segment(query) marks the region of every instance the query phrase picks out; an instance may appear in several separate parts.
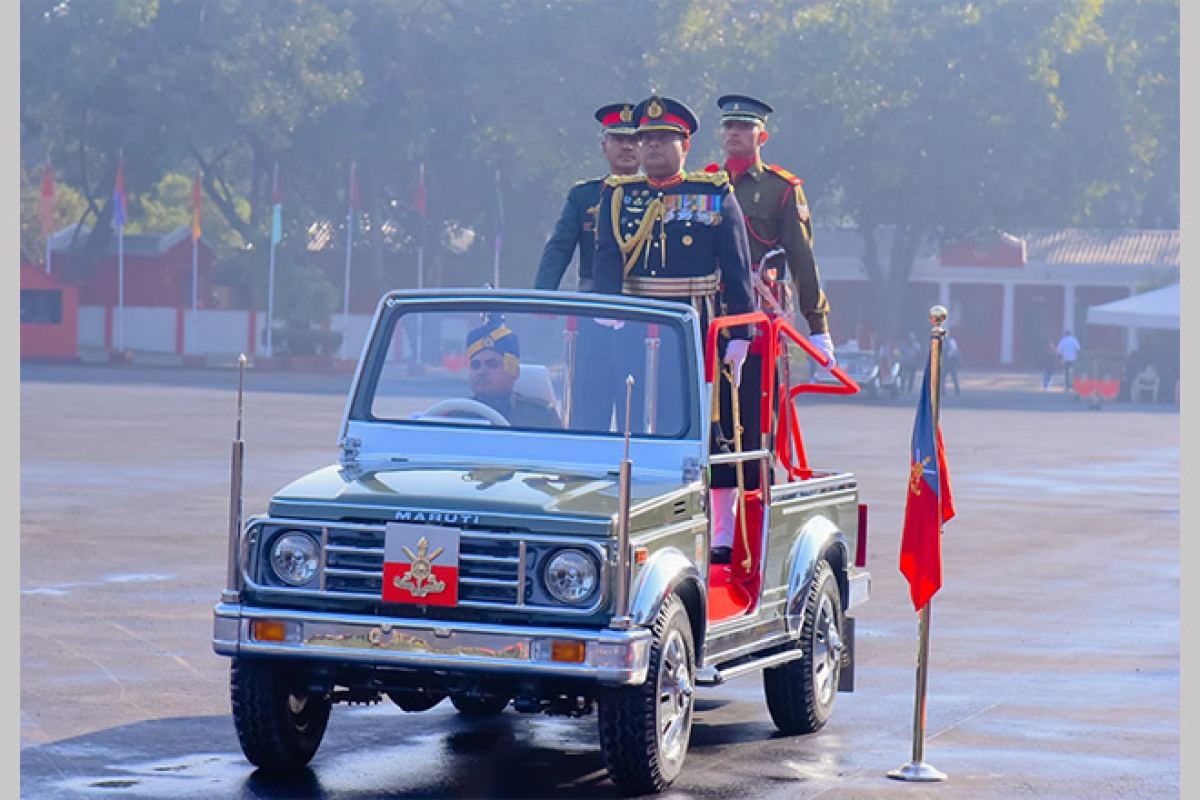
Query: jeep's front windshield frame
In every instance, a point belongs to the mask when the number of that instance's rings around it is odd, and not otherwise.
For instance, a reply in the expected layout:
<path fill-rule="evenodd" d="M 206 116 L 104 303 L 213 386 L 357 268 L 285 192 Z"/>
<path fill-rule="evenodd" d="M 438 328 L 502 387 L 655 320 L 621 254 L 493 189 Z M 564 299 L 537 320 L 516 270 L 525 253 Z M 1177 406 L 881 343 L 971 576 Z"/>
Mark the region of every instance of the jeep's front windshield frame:
<path fill-rule="evenodd" d="M 526 290 L 395 291 L 381 299 L 348 397 L 340 444 L 354 428 L 378 439 L 384 429 L 406 431 L 405 453 L 415 458 L 434 455 L 428 437 L 449 441 L 465 433 L 475 439 L 523 436 L 522 447 L 537 439 L 555 439 L 568 449 L 576 442 L 597 438 L 621 441 L 624 435 L 623 396 L 612 407 L 607 426 L 588 422 L 580 416 L 587 401 L 596 399 L 594 357 L 598 346 L 609 352 L 627 351 L 622 365 L 635 365 L 635 400 L 630 418 L 631 438 L 641 442 L 704 441 L 707 433 L 703 410 L 702 345 L 697 318 L 691 308 L 677 303 L 602 295 Z M 465 358 L 471 331 L 465 320 L 480 328 L 495 320 L 512 327 L 520 340 L 521 376 L 540 368 L 550 380 L 562 427 L 526 420 L 502 426 L 456 406 L 447 413 L 429 414 L 429 408 L 453 396 L 470 395 Z M 570 390 L 572 408 L 567 407 L 568 341 L 574 336 L 574 383 Z M 647 373 L 664 377 L 647 398 L 636 391 Z M 389 407 L 381 401 L 383 393 L 406 391 L 410 402 Z M 419 327 L 426 337 L 416 350 L 417 332 L 410 322 L 419 319 L 428 323 Z M 377 451 L 378 447 L 359 435 L 353 437 L 364 450 Z M 394 452 L 396 444 L 385 444 L 382 449 Z M 431 325 L 430 321 L 455 322 L 441 326 Z M 481 444 L 480 451 L 493 451 L 495 447 Z"/>

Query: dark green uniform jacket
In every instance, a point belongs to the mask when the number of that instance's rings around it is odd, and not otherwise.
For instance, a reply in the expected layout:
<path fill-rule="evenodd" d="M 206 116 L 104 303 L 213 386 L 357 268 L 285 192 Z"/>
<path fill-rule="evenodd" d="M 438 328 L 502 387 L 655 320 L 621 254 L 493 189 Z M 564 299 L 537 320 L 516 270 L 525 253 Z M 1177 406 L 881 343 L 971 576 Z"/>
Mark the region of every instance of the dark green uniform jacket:
<path fill-rule="evenodd" d="M 810 334 L 828 333 L 829 304 L 823 291 L 813 251 L 811 219 L 801 180 L 783 168 L 758 162 L 738 176 L 734 184 L 735 193 L 745 217 L 752 263 L 757 267 L 764 254 L 778 247 L 784 248 L 789 273 L 795 286 L 799 313 L 808 322 Z M 716 165 L 711 165 L 705 170 L 713 170 Z"/>
<path fill-rule="evenodd" d="M 627 288 L 629 281 L 664 279 L 702 278 L 719 273 L 725 314 L 742 314 L 753 310 L 748 243 L 740 207 L 724 172 L 714 173 L 685 173 L 682 182 L 664 189 L 653 189 L 645 175 L 613 176 L 606 179 L 599 202 L 593 270 L 596 292 L 615 294 L 640 294 Z M 669 298 L 689 302 L 685 297 Z"/>
<path fill-rule="evenodd" d="M 554 290 L 558 289 L 575 251 L 579 250 L 579 290 L 590 291 L 593 271 L 592 263 L 595 246 L 594 233 L 597 204 L 603 184 L 603 177 L 577 182 L 570 190 L 553 233 L 544 248 L 534 282 L 534 289 Z"/>
<path fill-rule="evenodd" d="M 503 415 L 515 427 L 524 427 L 546 429 L 557 429 L 562 427 L 561 419 L 553 408 L 544 401 L 513 392 L 506 397 L 480 396 L 475 399 L 485 403 Z"/>

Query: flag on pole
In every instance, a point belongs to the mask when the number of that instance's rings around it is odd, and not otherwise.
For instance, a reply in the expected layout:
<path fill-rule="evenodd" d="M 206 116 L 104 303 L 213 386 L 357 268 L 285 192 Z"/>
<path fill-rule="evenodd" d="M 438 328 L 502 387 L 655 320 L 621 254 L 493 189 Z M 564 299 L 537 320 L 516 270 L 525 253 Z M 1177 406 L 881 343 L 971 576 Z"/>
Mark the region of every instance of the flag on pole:
<path fill-rule="evenodd" d="M 201 188 L 201 172 L 197 170 L 194 178 L 192 190 L 192 231 L 191 236 L 193 241 L 198 240 L 201 236 L 202 231 L 201 224 L 201 203 L 202 199 Z"/>
<path fill-rule="evenodd" d="M 279 169 L 277 161 L 274 166 L 273 179 L 272 202 L 272 216 L 271 239 L 272 245 L 279 243 L 282 237 L 282 199 L 281 188 L 279 178 Z"/>
<path fill-rule="evenodd" d="M 941 532 L 943 523 L 953 518 L 955 514 L 940 425 L 933 417 L 931 393 L 931 355 L 927 362 L 911 441 L 911 462 L 904 518 L 899 568 L 908 581 L 914 608 L 919 612 L 942 586 Z"/>
<path fill-rule="evenodd" d="M 118 167 L 115 181 L 115 185 L 113 197 L 114 208 L 113 215 L 113 221 L 118 230 L 122 230 L 126 219 L 126 203 L 123 170 L 123 150 L 119 155 Z"/>
<path fill-rule="evenodd" d="M 425 168 L 422 162 L 419 168 L 419 176 L 417 185 L 413 199 L 413 207 L 422 219 L 426 219 L 427 205 L 425 185 Z"/>
<path fill-rule="evenodd" d="M 39 208 L 39 213 L 42 230 L 47 237 L 53 233 L 55 214 L 55 204 L 53 180 L 50 160 L 48 156 L 43 173 L 41 200 Z"/>

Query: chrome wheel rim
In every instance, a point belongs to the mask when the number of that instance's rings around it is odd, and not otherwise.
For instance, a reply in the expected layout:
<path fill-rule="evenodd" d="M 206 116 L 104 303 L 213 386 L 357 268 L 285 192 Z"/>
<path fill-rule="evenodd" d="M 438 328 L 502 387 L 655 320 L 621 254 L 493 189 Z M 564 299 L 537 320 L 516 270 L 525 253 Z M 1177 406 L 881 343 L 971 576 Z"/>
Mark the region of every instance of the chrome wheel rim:
<path fill-rule="evenodd" d="M 660 750 L 663 760 L 670 763 L 676 763 L 682 760 L 687 748 L 693 709 L 694 682 L 683 636 L 676 630 L 671 630 L 662 649 L 657 711 Z"/>
<path fill-rule="evenodd" d="M 815 692 L 818 700 L 823 706 L 831 702 L 836 691 L 840 662 L 844 648 L 832 600 L 828 595 L 822 595 L 818 608 L 814 626 L 812 666 Z"/>

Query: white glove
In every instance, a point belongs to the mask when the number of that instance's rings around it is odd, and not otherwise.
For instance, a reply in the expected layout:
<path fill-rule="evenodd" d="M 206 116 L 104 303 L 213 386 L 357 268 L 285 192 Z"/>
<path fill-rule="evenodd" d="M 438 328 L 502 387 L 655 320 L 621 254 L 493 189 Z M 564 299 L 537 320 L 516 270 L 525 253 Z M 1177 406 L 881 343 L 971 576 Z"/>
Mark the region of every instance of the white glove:
<path fill-rule="evenodd" d="M 731 368 L 734 386 L 740 386 L 742 368 L 748 353 L 750 342 L 745 339 L 731 339 L 727 344 L 723 362 Z"/>
<path fill-rule="evenodd" d="M 625 320 L 595 318 L 595 324 L 615 330 L 619 330 L 623 328 L 625 324 Z"/>
<path fill-rule="evenodd" d="M 834 354 L 834 348 L 832 340 L 828 333 L 819 333 L 808 336 L 809 341 L 828 358 L 828 363 L 823 369 L 828 369 L 835 366 L 836 362 Z"/>

